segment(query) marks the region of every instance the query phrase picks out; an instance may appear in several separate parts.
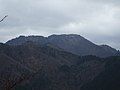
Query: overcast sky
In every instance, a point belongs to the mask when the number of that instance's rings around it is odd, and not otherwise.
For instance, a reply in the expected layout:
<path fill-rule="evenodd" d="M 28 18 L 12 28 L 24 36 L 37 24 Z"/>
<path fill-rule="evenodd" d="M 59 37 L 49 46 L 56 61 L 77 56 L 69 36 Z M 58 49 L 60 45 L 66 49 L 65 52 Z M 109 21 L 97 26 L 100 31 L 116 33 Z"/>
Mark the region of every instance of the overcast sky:
<path fill-rule="evenodd" d="M 5 42 L 10 39 L 16 37 L 20 35 L 42 35 L 47 36 L 53 34 L 64 34 L 62 33 L 71 34 L 78 34 L 83 36 L 89 40 L 97 44 L 107 44 L 117 49 L 120 49 L 120 0 L 0 0 L 0 19 L 5 16 L 3 15 L 10 15 L 3 21 L 5 22 L 0 23 L 0 42 Z"/>

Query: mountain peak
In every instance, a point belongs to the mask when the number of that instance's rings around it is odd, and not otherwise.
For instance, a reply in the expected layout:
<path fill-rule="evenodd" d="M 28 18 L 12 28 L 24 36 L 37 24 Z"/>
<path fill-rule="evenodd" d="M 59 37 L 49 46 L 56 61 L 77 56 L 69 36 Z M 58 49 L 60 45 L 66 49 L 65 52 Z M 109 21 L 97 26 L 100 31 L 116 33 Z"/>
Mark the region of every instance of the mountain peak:
<path fill-rule="evenodd" d="M 44 46 L 48 45 L 60 48 L 65 51 L 75 54 L 84 56 L 85 55 L 93 55 L 101 57 L 114 56 L 116 54 L 117 50 L 106 45 L 104 45 L 100 46 L 95 44 L 83 37 L 79 35 L 75 34 L 62 34 L 58 35 L 54 34 L 52 35 L 47 37 L 41 36 L 21 36 L 17 38 L 11 40 L 6 43 L 6 44 L 13 45 L 20 45 L 24 44 L 24 43 L 29 41 L 39 45 L 44 45 L 42 46 L 46 45 Z"/>

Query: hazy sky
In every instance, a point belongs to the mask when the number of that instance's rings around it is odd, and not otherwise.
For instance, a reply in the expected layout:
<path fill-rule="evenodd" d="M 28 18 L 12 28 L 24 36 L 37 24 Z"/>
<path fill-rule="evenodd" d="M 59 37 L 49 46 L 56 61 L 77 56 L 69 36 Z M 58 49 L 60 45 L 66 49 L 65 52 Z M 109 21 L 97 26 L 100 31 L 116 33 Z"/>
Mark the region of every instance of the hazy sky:
<path fill-rule="evenodd" d="M 0 18 L 4 17 L 4 15 L 8 15 L 10 16 L 3 21 L 5 22 L 0 23 L 0 42 L 4 42 L 14 37 L 21 35 L 42 35 L 47 36 L 53 34 L 57 34 L 70 33 L 79 34 L 94 42 L 98 44 L 107 44 L 114 47 L 118 49 L 120 49 L 120 0 L 0 0 Z"/>

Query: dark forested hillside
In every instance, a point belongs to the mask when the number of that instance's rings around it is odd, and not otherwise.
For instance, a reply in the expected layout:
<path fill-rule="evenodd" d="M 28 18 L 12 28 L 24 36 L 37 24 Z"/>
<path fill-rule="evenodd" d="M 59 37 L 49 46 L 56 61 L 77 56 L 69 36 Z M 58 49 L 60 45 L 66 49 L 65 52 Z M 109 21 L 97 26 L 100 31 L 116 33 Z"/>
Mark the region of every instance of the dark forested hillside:
<path fill-rule="evenodd" d="M 96 77 L 91 81 L 88 83 L 82 86 L 81 90 L 120 90 L 120 57 L 108 57 L 110 58 L 106 58 L 105 70 Z"/>
<path fill-rule="evenodd" d="M 53 45 L 48 44 L 46 45 L 34 43 L 30 41 L 27 41 L 23 43 L 25 44 L 17 45 L 0 44 L 0 90 L 91 90 L 99 90 L 99 88 L 103 90 L 109 90 L 109 84 L 111 89 L 112 90 L 116 87 L 116 90 L 119 89 L 119 82 L 120 76 L 119 78 L 120 61 L 120 57 L 114 56 L 116 57 L 101 58 L 94 56 L 91 55 L 87 56 L 79 56 L 65 51 Z"/>

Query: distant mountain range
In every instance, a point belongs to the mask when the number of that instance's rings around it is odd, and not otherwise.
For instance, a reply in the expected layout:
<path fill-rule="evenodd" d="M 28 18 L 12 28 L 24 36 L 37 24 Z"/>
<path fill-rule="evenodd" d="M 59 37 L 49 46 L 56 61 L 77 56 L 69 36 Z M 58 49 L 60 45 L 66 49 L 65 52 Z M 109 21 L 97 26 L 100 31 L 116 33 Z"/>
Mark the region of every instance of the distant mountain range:
<path fill-rule="evenodd" d="M 88 40 L 83 37 L 79 35 L 74 34 L 70 34 L 66 35 L 67 34 L 64 34 L 60 35 L 52 35 L 47 37 L 39 36 L 30 36 L 24 37 L 26 36 L 21 36 L 17 38 L 11 40 L 7 42 L 6 43 L 6 44 L 11 45 L 20 45 L 24 44 L 24 43 L 29 41 L 35 43 L 39 45 L 47 46 L 48 45 L 54 48 L 57 48 L 65 51 L 70 52 L 74 54 L 83 56 L 88 55 L 93 55 L 101 57 L 115 56 L 119 54 L 119 52 L 115 49 L 107 45 L 97 45 Z"/>
<path fill-rule="evenodd" d="M 21 36 L 19 37 L 11 40 L 4 44 L 0 42 L 0 90 L 120 90 L 120 81 L 119 83 L 120 77 L 120 59 L 119 52 L 116 50 L 106 45 L 102 45 L 100 46 L 96 45 L 82 37 L 78 35 L 75 35 L 72 34 L 68 35 L 53 35 L 48 37 L 36 36 L 27 36 L 29 37 Z M 94 54 L 86 51 L 80 52 L 79 50 L 83 51 L 83 47 L 86 50 L 90 50 L 95 49 Z M 102 50 L 107 53 L 106 55 L 100 54 L 98 54 L 103 52 Z M 78 47 L 78 51 L 76 54 L 75 51 Z M 76 48 L 73 53 L 73 50 L 76 45 Z M 95 52 L 98 52 L 96 55 Z M 86 47 L 88 46 L 89 48 Z M 72 51 L 67 51 L 70 50 Z"/>

